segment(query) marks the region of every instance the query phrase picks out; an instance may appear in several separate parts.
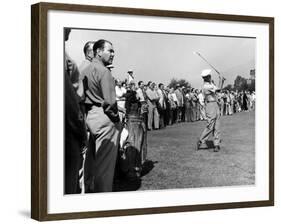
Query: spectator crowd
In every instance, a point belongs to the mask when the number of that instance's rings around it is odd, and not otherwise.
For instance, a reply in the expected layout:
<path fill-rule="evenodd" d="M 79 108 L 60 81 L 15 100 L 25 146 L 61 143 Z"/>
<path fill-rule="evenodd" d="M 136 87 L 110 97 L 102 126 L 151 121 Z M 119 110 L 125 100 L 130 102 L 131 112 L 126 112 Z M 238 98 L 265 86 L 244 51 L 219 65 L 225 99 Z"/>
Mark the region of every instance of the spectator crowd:
<path fill-rule="evenodd" d="M 121 111 L 125 109 L 125 104 L 129 100 L 126 96 L 126 91 L 134 91 L 138 100 L 142 106 L 141 113 L 144 119 L 148 131 L 162 129 L 169 125 L 172 125 L 181 122 L 193 122 L 207 119 L 206 118 L 205 113 L 205 100 L 201 89 L 189 88 L 177 84 L 175 88 L 166 86 L 161 83 L 157 84 L 149 80 L 145 85 L 143 80 L 136 83 L 133 79 L 130 83 L 126 78 L 123 82 L 117 79 L 116 82 L 116 92 L 118 107 Z M 217 94 L 217 101 L 220 108 L 221 116 L 228 115 L 232 115 L 237 112 L 254 110 L 255 106 L 255 92 L 245 91 L 239 91 L 219 90 Z M 120 114 L 120 118 L 123 122 L 126 116 L 122 112 Z"/>

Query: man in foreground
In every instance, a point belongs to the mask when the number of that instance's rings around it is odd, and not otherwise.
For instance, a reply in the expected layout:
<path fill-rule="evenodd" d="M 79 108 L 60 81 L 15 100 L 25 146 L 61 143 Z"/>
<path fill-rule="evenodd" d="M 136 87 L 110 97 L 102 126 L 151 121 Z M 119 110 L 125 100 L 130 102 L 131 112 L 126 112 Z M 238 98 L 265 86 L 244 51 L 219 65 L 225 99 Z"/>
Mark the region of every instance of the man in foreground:
<path fill-rule="evenodd" d="M 102 39 L 95 42 L 93 48 L 94 54 L 94 58 L 91 64 L 84 70 L 85 82 L 85 94 L 86 96 L 85 103 L 88 110 L 86 121 L 87 126 L 90 132 L 89 146 L 86 157 L 85 166 L 85 192 L 111 192 L 113 187 L 113 179 L 117 155 L 119 135 L 119 118 L 116 99 L 114 80 L 109 69 L 106 67 L 111 64 L 112 64 L 114 56 L 114 50 L 111 42 Z"/>

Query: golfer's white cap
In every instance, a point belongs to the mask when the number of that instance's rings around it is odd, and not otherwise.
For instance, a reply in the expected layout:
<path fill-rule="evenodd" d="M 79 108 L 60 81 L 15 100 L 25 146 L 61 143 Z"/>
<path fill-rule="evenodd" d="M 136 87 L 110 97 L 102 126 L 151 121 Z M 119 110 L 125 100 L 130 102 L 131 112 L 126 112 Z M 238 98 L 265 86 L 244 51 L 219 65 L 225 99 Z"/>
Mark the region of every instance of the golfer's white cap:
<path fill-rule="evenodd" d="M 204 69 L 203 71 L 202 69 L 201 76 L 201 77 L 205 77 L 212 74 L 212 70 L 210 69 Z"/>

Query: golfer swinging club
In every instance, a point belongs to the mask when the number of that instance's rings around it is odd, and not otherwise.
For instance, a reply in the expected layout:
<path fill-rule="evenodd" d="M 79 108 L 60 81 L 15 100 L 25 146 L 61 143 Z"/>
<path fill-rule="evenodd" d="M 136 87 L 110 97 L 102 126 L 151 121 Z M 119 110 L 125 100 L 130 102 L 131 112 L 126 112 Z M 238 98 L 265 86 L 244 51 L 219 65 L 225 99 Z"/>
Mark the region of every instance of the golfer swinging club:
<path fill-rule="evenodd" d="M 206 69 L 202 71 L 201 76 L 202 77 L 204 82 L 202 91 L 205 97 L 206 109 L 207 124 L 200 137 L 197 143 L 197 147 L 196 148 L 197 150 L 205 148 L 209 148 L 208 147 L 206 143 L 211 134 L 214 138 L 214 152 L 218 152 L 220 149 L 220 141 L 221 143 L 220 134 L 220 110 L 217 101 L 216 92 L 218 89 L 215 85 L 211 78 L 212 69 Z"/>

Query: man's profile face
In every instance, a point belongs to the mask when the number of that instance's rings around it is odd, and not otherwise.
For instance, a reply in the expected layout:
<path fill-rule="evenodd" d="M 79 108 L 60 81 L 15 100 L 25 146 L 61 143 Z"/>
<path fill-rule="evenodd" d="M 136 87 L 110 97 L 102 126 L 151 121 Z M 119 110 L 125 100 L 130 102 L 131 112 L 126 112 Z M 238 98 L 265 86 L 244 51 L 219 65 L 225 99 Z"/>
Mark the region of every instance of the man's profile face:
<path fill-rule="evenodd" d="M 104 47 L 104 49 L 99 51 L 98 54 L 100 58 L 101 59 L 105 66 L 112 64 L 114 56 L 114 50 L 112 44 L 108 43 L 109 42 L 105 42 Z"/>

